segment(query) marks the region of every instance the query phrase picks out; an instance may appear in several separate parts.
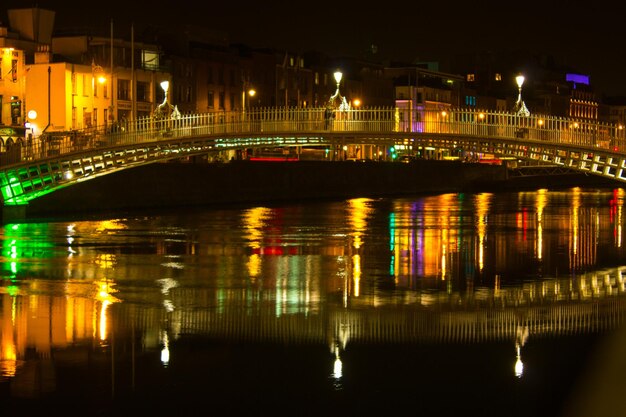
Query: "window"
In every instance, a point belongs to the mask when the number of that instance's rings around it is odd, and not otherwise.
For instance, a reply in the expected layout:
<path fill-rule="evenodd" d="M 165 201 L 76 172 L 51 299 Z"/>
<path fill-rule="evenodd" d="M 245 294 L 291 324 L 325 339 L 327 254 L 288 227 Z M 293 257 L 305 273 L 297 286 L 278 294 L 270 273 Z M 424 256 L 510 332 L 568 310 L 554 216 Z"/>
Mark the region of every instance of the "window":
<path fill-rule="evenodd" d="M 314 83 L 315 85 L 319 85 L 319 73 L 317 72 L 315 72 L 314 79 Z"/>
<path fill-rule="evenodd" d="M 83 120 L 83 128 L 87 128 L 91 127 L 92 120 L 91 119 L 91 113 L 88 112 L 86 107 L 84 107 L 82 108 Z"/>
<path fill-rule="evenodd" d="M 12 59 L 11 72 L 11 78 L 13 82 L 17 82 L 18 76 L 18 61 L 14 59 L 13 61 Z"/>
<path fill-rule="evenodd" d="M 159 56 L 157 52 L 142 50 L 142 65 L 144 69 L 149 70 L 159 70 Z"/>
<path fill-rule="evenodd" d="M 476 97 L 474 96 L 465 96 L 465 105 L 468 106 L 476 106 Z"/>
<path fill-rule="evenodd" d="M 225 94 L 224 92 L 220 92 L 219 95 L 219 99 L 218 108 L 221 110 L 225 109 Z"/>
<path fill-rule="evenodd" d="M 501 81 L 502 79 L 502 75 L 500 73 L 496 73 L 495 76 L 495 81 Z"/>
<path fill-rule="evenodd" d="M 147 82 L 138 81 L 137 83 L 136 90 L 137 101 L 140 102 L 149 102 L 150 100 L 150 84 Z"/>
<path fill-rule="evenodd" d="M 468 82 L 472 82 L 475 81 L 475 74 L 467 74 L 466 79 Z"/>
<path fill-rule="evenodd" d="M 209 109 L 213 109 L 214 107 L 214 92 L 211 90 L 209 90 L 207 94 L 207 106 Z"/>
<path fill-rule="evenodd" d="M 235 109 L 235 95 L 236 94 L 232 93 L 230 95 L 230 109 L 233 110 Z"/>
<path fill-rule="evenodd" d="M 118 79 L 117 88 L 117 98 L 121 100 L 129 100 L 130 98 L 130 81 L 128 80 Z"/>

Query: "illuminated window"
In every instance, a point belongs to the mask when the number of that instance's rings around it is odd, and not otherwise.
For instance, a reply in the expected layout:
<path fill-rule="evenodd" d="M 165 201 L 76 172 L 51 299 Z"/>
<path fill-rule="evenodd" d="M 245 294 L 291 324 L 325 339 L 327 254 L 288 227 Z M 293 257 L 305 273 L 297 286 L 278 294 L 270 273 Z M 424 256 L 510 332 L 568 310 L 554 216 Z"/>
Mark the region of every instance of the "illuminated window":
<path fill-rule="evenodd" d="M 315 85 L 319 85 L 319 73 L 317 72 L 315 72 L 314 77 L 314 83 Z"/>
<path fill-rule="evenodd" d="M 159 67 L 159 57 L 157 53 L 156 52 L 143 50 L 142 53 L 142 65 L 144 69 L 151 70 L 157 70 Z"/>
<path fill-rule="evenodd" d="M 502 75 L 500 73 L 496 73 L 495 76 L 495 81 L 501 81 L 502 79 Z"/>
<path fill-rule="evenodd" d="M 466 79 L 468 82 L 472 82 L 475 81 L 475 74 L 467 74 Z"/>

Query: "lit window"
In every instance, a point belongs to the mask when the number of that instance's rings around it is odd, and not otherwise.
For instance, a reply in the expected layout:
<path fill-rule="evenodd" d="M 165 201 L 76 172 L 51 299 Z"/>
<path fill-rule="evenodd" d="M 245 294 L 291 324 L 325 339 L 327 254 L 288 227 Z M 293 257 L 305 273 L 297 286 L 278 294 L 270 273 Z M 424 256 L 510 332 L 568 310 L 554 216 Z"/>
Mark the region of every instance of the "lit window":
<path fill-rule="evenodd" d="M 471 82 L 475 81 L 475 74 L 467 74 L 466 80 L 469 82 Z"/>
<path fill-rule="evenodd" d="M 502 75 L 500 73 L 496 73 L 495 76 L 495 81 L 501 81 L 502 79 Z"/>

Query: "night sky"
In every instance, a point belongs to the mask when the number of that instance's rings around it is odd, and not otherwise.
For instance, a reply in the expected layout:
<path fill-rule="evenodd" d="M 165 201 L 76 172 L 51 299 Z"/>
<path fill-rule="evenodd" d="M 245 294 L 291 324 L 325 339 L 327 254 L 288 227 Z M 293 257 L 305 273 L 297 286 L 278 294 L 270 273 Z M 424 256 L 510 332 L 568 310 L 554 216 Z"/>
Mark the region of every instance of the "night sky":
<path fill-rule="evenodd" d="M 270 47 L 298 52 L 316 50 L 334 55 L 345 55 L 355 57 L 371 57 L 374 49 L 379 60 L 432 61 L 461 52 L 512 51 L 523 49 L 553 56 L 557 62 L 575 68 L 578 72 L 590 75 L 592 86 L 608 95 L 626 95 L 626 2 L 580 2 L 544 1 L 530 0 L 525 2 L 499 1 L 410 1 L 377 2 L 374 6 L 352 1 L 334 2 L 322 1 L 180 0 L 159 8 L 156 2 L 111 0 L 99 3 L 87 3 L 79 8 L 71 6 L 72 2 L 41 0 L 36 2 L 9 0 L 4 2 L 6 8 L 40 7 L 56 11 L 56 27 L 69 26 L 110 25 L 111 18 L 120 32 L 134 24 L 136 34 L 145 25 L 165 26 L 186 24 L 207 26 L 227 34 L 232 42 L 239 42 L 258 47 Z"/>

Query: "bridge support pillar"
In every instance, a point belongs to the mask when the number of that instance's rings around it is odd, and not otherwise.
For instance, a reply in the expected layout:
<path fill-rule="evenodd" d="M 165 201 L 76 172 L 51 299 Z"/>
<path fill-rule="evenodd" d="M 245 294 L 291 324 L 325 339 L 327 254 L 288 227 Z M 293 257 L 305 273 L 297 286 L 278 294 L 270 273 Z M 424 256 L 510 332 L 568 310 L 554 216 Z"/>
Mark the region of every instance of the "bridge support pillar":
<path fill-rule="evenodd" d="M 2 222 L 7 223 L 15 221 L 24 220 L 26 217 L 26 205 L 9 205 L 7 206 L 3 206 L 2 213 Z"/>

